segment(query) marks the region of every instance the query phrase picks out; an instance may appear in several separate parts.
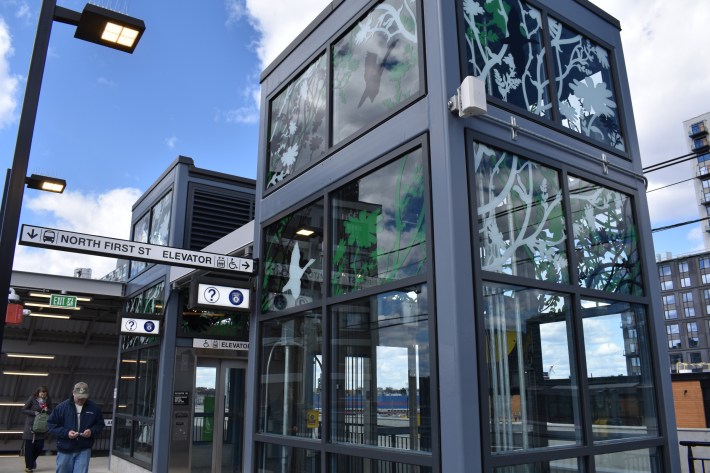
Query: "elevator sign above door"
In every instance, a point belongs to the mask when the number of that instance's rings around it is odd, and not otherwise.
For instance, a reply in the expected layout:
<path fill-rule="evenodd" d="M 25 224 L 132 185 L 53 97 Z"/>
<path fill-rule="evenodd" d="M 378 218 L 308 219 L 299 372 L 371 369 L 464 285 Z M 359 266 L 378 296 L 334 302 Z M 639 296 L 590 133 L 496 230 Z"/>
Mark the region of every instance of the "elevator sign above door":
<path fill-rule="evenodd" d="M 254 261 L 250 259 L 212 253 L 193 251 L 151 244 L 72 232 L 62 230 L 22 224 L 19 243 L 23 245 L 80 253 L 161 264 L 225 272 L 247 273 L 251 275 L 254 271 Z"/>

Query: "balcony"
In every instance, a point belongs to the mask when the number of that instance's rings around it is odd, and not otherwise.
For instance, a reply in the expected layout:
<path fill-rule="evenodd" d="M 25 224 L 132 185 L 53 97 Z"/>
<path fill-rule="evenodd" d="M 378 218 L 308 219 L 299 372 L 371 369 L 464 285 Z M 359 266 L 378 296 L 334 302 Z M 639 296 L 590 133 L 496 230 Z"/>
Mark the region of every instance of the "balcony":
<path fill-rule="evenodd" d="M 701 194 L 699 197 L 699 201 L 701 204 L 706 206 L 710 205 L 710 194 Z"/>
<path fill-rule="evenodd" d="M 689 126 L 689 137 L 693 138 L 698 137 L 704 135 L 708 135 L 708 129 L 704 121 L 702 122 L 695 123 Z"/>
<path fill-rule="evenodd" d="M 710 167 L 706 164 L 702 164 L 704 165 L 698 165 L 696 172 L 696 177 L 701 177 L 705 176 L 710 175 Z"/>
<path fill-rule="evenodd" d="M 699 138 L 694 138 L 692 143 L 691 150 L 696 153 L 704 152 L 710 150 L 710 140 L 707 135 Z"/>

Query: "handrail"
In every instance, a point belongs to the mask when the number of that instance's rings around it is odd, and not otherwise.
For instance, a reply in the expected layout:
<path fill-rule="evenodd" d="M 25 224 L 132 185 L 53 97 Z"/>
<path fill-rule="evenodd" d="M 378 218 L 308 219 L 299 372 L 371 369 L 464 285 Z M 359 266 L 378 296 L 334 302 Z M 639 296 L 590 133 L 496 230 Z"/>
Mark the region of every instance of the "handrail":
<path fill-rule="evenodd" d="M 698 457 L 694 456 L 692 451 L 692 447 L 710 447 L 710 442 L 704 441 L 680 441 L 680 446 L 688 446 L 688 469 L 689 473 L 695 473 L 695 461 L 700 461 L 701 463 L 702 471 L 705 472 L 705 460 L 710 462 L 710 458 L 702 457 Z"/>

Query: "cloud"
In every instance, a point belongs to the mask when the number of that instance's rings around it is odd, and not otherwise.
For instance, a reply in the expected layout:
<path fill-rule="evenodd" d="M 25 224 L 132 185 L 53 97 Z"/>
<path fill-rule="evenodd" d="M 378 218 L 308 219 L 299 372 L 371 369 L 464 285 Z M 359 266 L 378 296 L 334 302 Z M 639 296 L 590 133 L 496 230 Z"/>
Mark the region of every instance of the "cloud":
<path fill-rule="evenodd" d="M 19 3 L 18 8 L 15 14 L 17 18 L 25 20 L 29 20 L 31 17 L 31 11 L 29 5 L 25 2 L 23 1 Z"/>
<path fill-rule="evenodd" d="M 246 0 L 246 9 L 253 27 L 262 35 L 257 45 L 257 53 L 263 68 L 275 59 L 310 23 L 332 0 L 272 0 L 268 1 L 260 0 Z"/>
<path fill-rule="evenodd" d="M 113 87 L 116 85 L 115 82 L 105 77 L 99 77 L 97 80 L 97 81 L 100 85 L 105 86 Z"/>
<path fill-rule="evenodd" d="M 11 38 L 9 28 L 4 19 L 0 18 L 0 129 L 14 121 L 17 104 L 16 95 L 19 81 L 18 76 L 11 74 L 8 59 L 14 52 L 11 42 Z"/>
<path fill-rule="evenodd" d="M 83 233 L 121 239 L 129 239 L 130 235 L 132 206 L 142 193 L 136 188 L 119 188 L 97 195 L 68 191 L 61 195 L 43 193 L 34 198 L 27 198 L 23 206 L 24 212 L 31 210 L 44 226 Z M 116 259 L 93 256 L 61 251 L 47 250 L 17 246 L 13 269 L 23 271 L 72 276 L 75 268 L 92 268 L 93 278 L 100 278 L 116 267 Z"/>
<path fill-rule="evenodd" d="M 245 7 L 243 1 L 244 0 L 225 0 L 225 5 L 227 12 L 227 19 L 226 23 L 228 26 L 235 23 L 243 17 L 246 13 Z"/>
<path fill-rule="evenodd" d="M 165 143 L 168 148 L 170 149 L 174 149 L 176 145 L 178 140 L 176 136 L 174 135 L 171 136 L 165 139 Z"/>
<path fill-rule="evenodd" d="M 687 220 L 698 219 L 698 213 L 697 206 L 691 203 L 698 202 L 693 183 L 689 182 L 664 188 L 659 188 L 666 184 L 662 182 L 649 181 L 648 189 L 652 191 L 647 194 L 650 215 L 653 227 L 655 227 Z"/>
<path fill-rule="evenodd" d="M 252 124 L 259 123 L 260 116 L 259 115 L 259 109 L 254 107 L 243 107 L 231 110 L 224 112 L 219 112 L 216 121 L 223 120 L 228 123 L 233 123 Z"/>

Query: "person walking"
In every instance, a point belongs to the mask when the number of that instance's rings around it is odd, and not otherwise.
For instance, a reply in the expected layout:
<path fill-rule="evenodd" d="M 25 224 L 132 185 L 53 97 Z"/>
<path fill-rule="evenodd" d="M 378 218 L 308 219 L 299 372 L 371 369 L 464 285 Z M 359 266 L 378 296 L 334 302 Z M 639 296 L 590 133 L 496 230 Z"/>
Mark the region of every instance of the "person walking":
<path fill-rule="evenodd" d="M 56 473 L 88 473 L 91 450 L 95 439 L 104 428 L 104 420 L 100 407 L 89 399 L 89 386 L 84 382 L 77 382 L 74 387 L 71 397 L 58 404 L 48 419 L 49 433 L 57 439 L 57 448 Z"/>
<path fill-rule="evenodd" d="M 39 414 L 48 414 L 51 410 L 51 400 L 50 400 L 47 387 L 43 385 L 38 387 L 25 403 L 23 407 L 23 413 L 26 416 L 24 426 L 22 438 L 24 440 L 25 460 L 25 472 L 30 473 L 37 468 L 36 459 L 43 453 L 44 447 L 44 442 L 47 431 L 46 422 L 35 422 L 35 420 Z M 45 423 L 44 427 L 39 426 L 41 423 Z"/>

